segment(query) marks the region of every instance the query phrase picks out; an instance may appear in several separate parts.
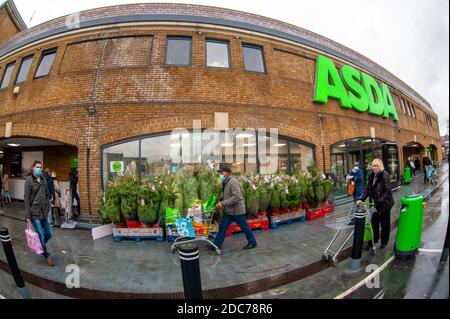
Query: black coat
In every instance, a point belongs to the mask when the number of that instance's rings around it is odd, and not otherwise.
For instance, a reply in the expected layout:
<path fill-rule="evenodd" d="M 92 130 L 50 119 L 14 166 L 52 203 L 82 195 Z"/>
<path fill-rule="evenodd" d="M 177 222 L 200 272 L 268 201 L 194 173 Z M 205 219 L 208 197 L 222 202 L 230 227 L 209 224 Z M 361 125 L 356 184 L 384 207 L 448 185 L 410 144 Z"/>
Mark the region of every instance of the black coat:
<path fill-rule="evenodd" d="M 45 178 L 41 177 L 39 183 L 35 176 L 32 174 L 27 177 L 25 184 L 25 192 L 24 196 L 25 210 L 25 217 L 28 219 L 46 219 L 48 215 L 50 194 L 47 186 L 47 182 Z"/>
<path fill-rule="evenodd" d="M 376 208 L 378 212 L 388 211 L 393 207 L 394 203 L 394 198 L 392 192 L 390 178 L 390 174 L 386 171 L 381 172 L 376 179 L 375 184 L 373 185 L 375 174 L 372 172 L 368 179 L 368 183 L 363 194 L 360 198 L 360 200 L 364 201 L 368 198 L 374 201 Z"/>

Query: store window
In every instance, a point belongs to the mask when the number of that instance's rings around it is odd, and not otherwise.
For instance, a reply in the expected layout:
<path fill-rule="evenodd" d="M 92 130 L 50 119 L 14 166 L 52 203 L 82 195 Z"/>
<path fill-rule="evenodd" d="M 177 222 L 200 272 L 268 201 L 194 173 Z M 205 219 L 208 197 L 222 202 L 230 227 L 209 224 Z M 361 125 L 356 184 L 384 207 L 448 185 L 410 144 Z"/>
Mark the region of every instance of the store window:
<path fill-rule="evenodd" d="M 314 163 L 313 155 L 313 149 L 310 147 L 297 142 L 289 141 L 289 149 L 290 157 L 289 161 L 290 165 L 290 172 L 294 172 L 297 170 L 305 170 L 306 168 Z"/>
<path fill-rule="evenodd" d="M 390 173 L 391 179 L 391 183 L 395 184 L 399 182 L 398 149 L 395 143 L 391 143 L 381 140 L 362 137 L 339 142 L 330 147 L 330 154 L 331 170 L 330 175 L 334 182 L 335 190 L 334 195 L 338 198 L 347 196 L 347 188 L 346 177 L 354 166 L 355 162 L 359 162 L 359 168 L 363 170 L 364 184 L 366 184 L 371 171 L 371 164 L 374 159 L 379 159 L 383 161 L 386 170 Z"/>
<path fill-rule="evenodd" d="M 208 67 L 228 68 L 230 67 L 229 56 L 229 43 L 224 41 L 210 40 L 206 40 L 206 62 Z"/>
<path fill-rule="evenodd" d="M 108 147 L 103 150 L 103 161 L 104 183 L 113 180 L 117 177 L 123 174 L 126 174 L 130 176 L 139 177 L 138 162 L 139 164 L 139 141 L 132 141 Z"/>
<path fill-rule="evenodd" d="M 265 66 L 263 54 L 263 49 L 262 47 L 244 44 L 243 47 L 244 62 L 245 70 L 254 72 L 265 73 Z"/>
<path fill-rule="evenodd" d="M 16 81 L 16 84 L 19 84 L 25 81 L 26 81 L 28 73 L 32 63 L 33 57 L 33 55 L 26 57 L 22 60 L 19 71 Z"/>
<path fill-rule="evenodd" d="M 192 40 L 191 38 L 175 37 L 168 37 L 167 40 L 166 53 L 165 62 L 167 65 L 184 66 L 191 66 L 191 58 Z"/>
<path fill-rule="evenodd" d="M 293 139 L 282 137 L 274 138 L 262 133 L 251 130 L 233 130 L 233 132 L 220 132 L 217 143 L 205 133 L 201 134 L 196 132 L 173 132 L 169 134 L 147 137 L 106 147 L 102 150 L 103 172 L 103 179 L 104 185 L 120 176 L 125 174 L 144 179 L 157 175 L 174 174 L 180 168 L 188 163 L 195 166 L 210 161 L 215 164 L 222 163 L 228 163 L 232 165 L 233 175 L 272 174 L 276 173 L 287 174 L 292 173 L 297 169 L 304 169 L 315 162 L 314 146 Z"/>
<path fill-rule="evenodd" d="M 38 78 L 49 74 L 54 60 L 56 55 L 56 49 L 51 49 L 53 50 L 49 50 L 42 53 L 42 56 L 37 69 L 35 76 L 35 78 Z"/>
<path fill-rule="evenodd" d="M 8 87 L 13 71 L 14 70 L 15 62 L 9 63 L 6 67 L 2 80 L 0 87 L 0 89 L 2 89 Z"/>

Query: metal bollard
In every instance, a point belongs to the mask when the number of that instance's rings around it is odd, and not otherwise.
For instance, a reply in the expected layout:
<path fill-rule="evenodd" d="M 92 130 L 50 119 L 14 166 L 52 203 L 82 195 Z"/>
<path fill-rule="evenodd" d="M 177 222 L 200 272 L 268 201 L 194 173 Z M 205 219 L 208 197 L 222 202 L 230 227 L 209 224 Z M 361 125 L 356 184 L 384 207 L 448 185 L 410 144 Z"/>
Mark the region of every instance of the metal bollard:
<path fill-rule="evenodd" d="M 27 288 L 26 287 L 18 266 L 13 249 L 9 232 L 7 228 L 0 228 L 0 239 L 3 245 L 4 251 L 12 274 L 19 291 L 20 295 L 25 299 L 31 299 Z"/>
<path fill-rule="evenodd" d="M 352 270 L 359 270 L 361 266 L 361 259 L 362 255 L 363 245 L 365 226 L 366 210 L 363 206 L 358 206 L 355 211 L 355 224 L 353 238 L 353 243 L 351 259 L 350 268 Z"/>
<path fill-rule="evenodd" d="M 440 263 L 446 263 L 447 259 L 448 261 L 449 249 L 449 244 L 448 231 L 450 220 L 449 218 L 447 226 L 446 235 L 444 243 L 443 249 L 440 260 Z"/>
<path fill-rule="evenodd" d="M 203 299 L 201 283 L 200 269 L 199 262 L 199 253 L 198 246 L 194 246 L 180 245 L 178 250 L 181 266 L 182 275 L 184 291 L 185 299 Z"/>

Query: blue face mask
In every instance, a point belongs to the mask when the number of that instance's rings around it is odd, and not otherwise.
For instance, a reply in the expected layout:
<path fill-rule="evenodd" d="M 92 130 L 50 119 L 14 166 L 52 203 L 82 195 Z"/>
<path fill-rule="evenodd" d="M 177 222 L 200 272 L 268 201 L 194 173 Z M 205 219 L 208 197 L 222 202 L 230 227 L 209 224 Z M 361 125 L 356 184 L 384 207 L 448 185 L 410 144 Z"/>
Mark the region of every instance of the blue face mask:
<path fill-rule="evenodd" d="M 224 175 L 220 175 L 220 178 L 223 183 L 225 180 L 225 176 Z"/>
<path fill-rule="evenodd" d="M 39 177 L 41 175 L 42 171 L 42 169 L 40 168 L 34 168 L 34 172 L 35 176 Z"/>

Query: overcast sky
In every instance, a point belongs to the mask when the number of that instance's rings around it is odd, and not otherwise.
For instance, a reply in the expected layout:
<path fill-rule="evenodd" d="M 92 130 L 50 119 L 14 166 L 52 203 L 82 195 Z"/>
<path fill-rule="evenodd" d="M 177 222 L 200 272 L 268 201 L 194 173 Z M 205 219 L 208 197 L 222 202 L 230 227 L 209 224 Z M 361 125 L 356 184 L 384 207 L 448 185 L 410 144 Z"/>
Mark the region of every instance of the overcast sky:
<path fill-rule="evenodd" d="M 449 0 L 313 0 L 194 0 L 160 1 L 120 0 L 15 0 L 16 5 L 26 24 L 30 27 L 60 16 L 97 7 L 128 3 L 145 2 L 168 2 L 202 4 L 239 10 L 262 15 L 296 25 L 332 39 L 368 57 L 387 69 L 413 88 L 428 101 L 439 116 L 441 135 L 446 132 L 446 124 L 449 118 Z"/>

